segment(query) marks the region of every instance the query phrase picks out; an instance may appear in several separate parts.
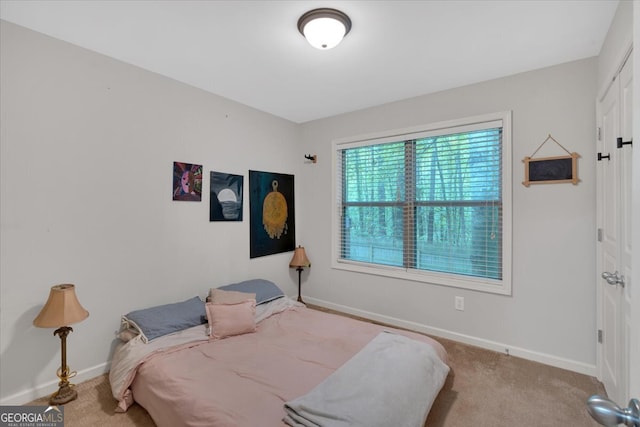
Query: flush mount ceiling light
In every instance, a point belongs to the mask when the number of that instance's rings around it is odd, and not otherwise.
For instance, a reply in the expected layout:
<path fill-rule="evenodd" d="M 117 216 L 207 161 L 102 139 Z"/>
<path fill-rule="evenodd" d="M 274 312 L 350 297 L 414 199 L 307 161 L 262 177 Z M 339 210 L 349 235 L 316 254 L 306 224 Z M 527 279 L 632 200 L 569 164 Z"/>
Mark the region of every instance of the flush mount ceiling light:
<path fill-rule="evenodd" d="M 338 45 L 344 37 L 349 33 L 352 24 L 350 18 L 344 13 L 338 10 L 329 8 L 319 8 L 307 12 L 301 16 L 297 23 L 298 29 L 312 46 L 318 49 L 325 50 L 330 49 Z"/>

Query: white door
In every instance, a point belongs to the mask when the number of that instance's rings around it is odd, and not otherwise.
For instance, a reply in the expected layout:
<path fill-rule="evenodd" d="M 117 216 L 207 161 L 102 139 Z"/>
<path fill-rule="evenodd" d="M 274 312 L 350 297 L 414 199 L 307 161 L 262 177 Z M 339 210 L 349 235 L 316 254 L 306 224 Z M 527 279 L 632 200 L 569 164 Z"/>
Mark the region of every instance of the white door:
<path fill-rule="evenodd" d="M 619 267 L 620 271 L 623 276 L 625 285 L 621 292 L 621 332 L 622 367 L 621 372 L 623 376 L 621 381 L 623 388 L 621 394 L 622 402 L 628 402 L 630 398 L 630 373 L 631 335 L 632 331 L 631 316 L 632 262 L 632 182 L 633 148 L 632 141 L 633 133 L 632 129 L 633 115 L 633 64 L 631 55 L 620 73 L 621 111 L 621 137 L 624 144 L 621 148 L 617 148 L 620 155 L 620 189 L 621 221 Z M 640 332 L 636 324 L 635 333 Z"/>
<path fill-rule="evenodd" d="M 629 364 L 631 324 L 630 320 L 631 254 L 631 173 L 632 144 L 625 144 L 618 148 L 618 138 L 622 138 L 622 142 L 631 141 L 632 135 L 632 59 L 631 55 L 611 86 L 598 105 L 600 136 L 598 143 L 598 150 L 604 158 L 597 162 L 597 178 L 598 266 L 598 322 L 601 333 L 601 343 L 598 356 L 598 370 L 600 379 L 605 386 L 608 395 L 613 401 L 626 402 L 629 398 Z"/>

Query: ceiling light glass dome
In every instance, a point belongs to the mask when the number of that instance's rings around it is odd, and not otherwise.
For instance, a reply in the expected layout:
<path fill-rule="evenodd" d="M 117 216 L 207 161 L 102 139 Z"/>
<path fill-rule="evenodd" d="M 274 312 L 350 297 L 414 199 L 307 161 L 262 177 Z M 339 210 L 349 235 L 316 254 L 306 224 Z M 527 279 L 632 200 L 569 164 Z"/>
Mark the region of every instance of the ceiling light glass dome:
<path fill-rule="evenodd" d="M 298 29 L 312 46 L 318 49 L 325 50 L 330 49 L 338 45 L 351 28 L 351 21 L 349 17 L 339 10 L 326 8 L 312 10 L 301 16 L 298 22 Z"/>

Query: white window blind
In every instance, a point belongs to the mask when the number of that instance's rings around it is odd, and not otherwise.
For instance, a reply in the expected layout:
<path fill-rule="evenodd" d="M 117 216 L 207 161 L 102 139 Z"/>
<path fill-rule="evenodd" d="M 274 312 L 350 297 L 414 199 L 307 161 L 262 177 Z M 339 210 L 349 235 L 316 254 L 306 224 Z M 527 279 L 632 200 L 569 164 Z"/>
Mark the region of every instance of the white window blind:
<path fill-rule="evenodd" d="M 504 283 L 510 271 L 510 255 L 509 251 L 510 227 L 505 230 L 505 201 L 505 183 L 511 179 L 504 174 L 505 134 L 503 119 L 468 123 L 461 121 L 455 126 L 441 127 L 395 136 L 336 144 L 336 217 L 335 226 L 336 262 L 387 271 L 395 269 L 416 274 L 430 274 L 439 276 L 438 283 L 458 285 L 462 283 L 474 288 L 474 283 L 499 287 L 498 292 L 505 293 Z"/>

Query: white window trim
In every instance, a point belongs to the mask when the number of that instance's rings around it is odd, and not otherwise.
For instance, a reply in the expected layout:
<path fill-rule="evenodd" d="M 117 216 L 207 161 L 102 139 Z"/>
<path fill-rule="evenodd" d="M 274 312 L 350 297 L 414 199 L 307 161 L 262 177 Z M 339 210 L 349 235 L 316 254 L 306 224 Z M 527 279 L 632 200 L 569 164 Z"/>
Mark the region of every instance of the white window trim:
<path fill-rule="evenodd" d="M 337 139 L 332 141 L 332 267 L 336 269 L 440 285 L 474 290 L 497 294 L 512 295 L 512 111 L 505 111 L 465 118 L 440 122 L 407 128 Z M 502 199 L 503 203 L 502 220 L 502 257 L 503 275 L 501 280 L 496 280 L 433 272 L 370 264 L 339 259 L 340 231 L 339 203 L 340 203 L 339 183 L 337 175 L 337 153 L 346 146 L 369 145 L 373 140 L 377 142 L 390 141 L 399 141 L 406 136 L 421 133 L 432 133 L 451 128 L 472 126 L 495 121 L 501 122 L 502 130 Z"/>

